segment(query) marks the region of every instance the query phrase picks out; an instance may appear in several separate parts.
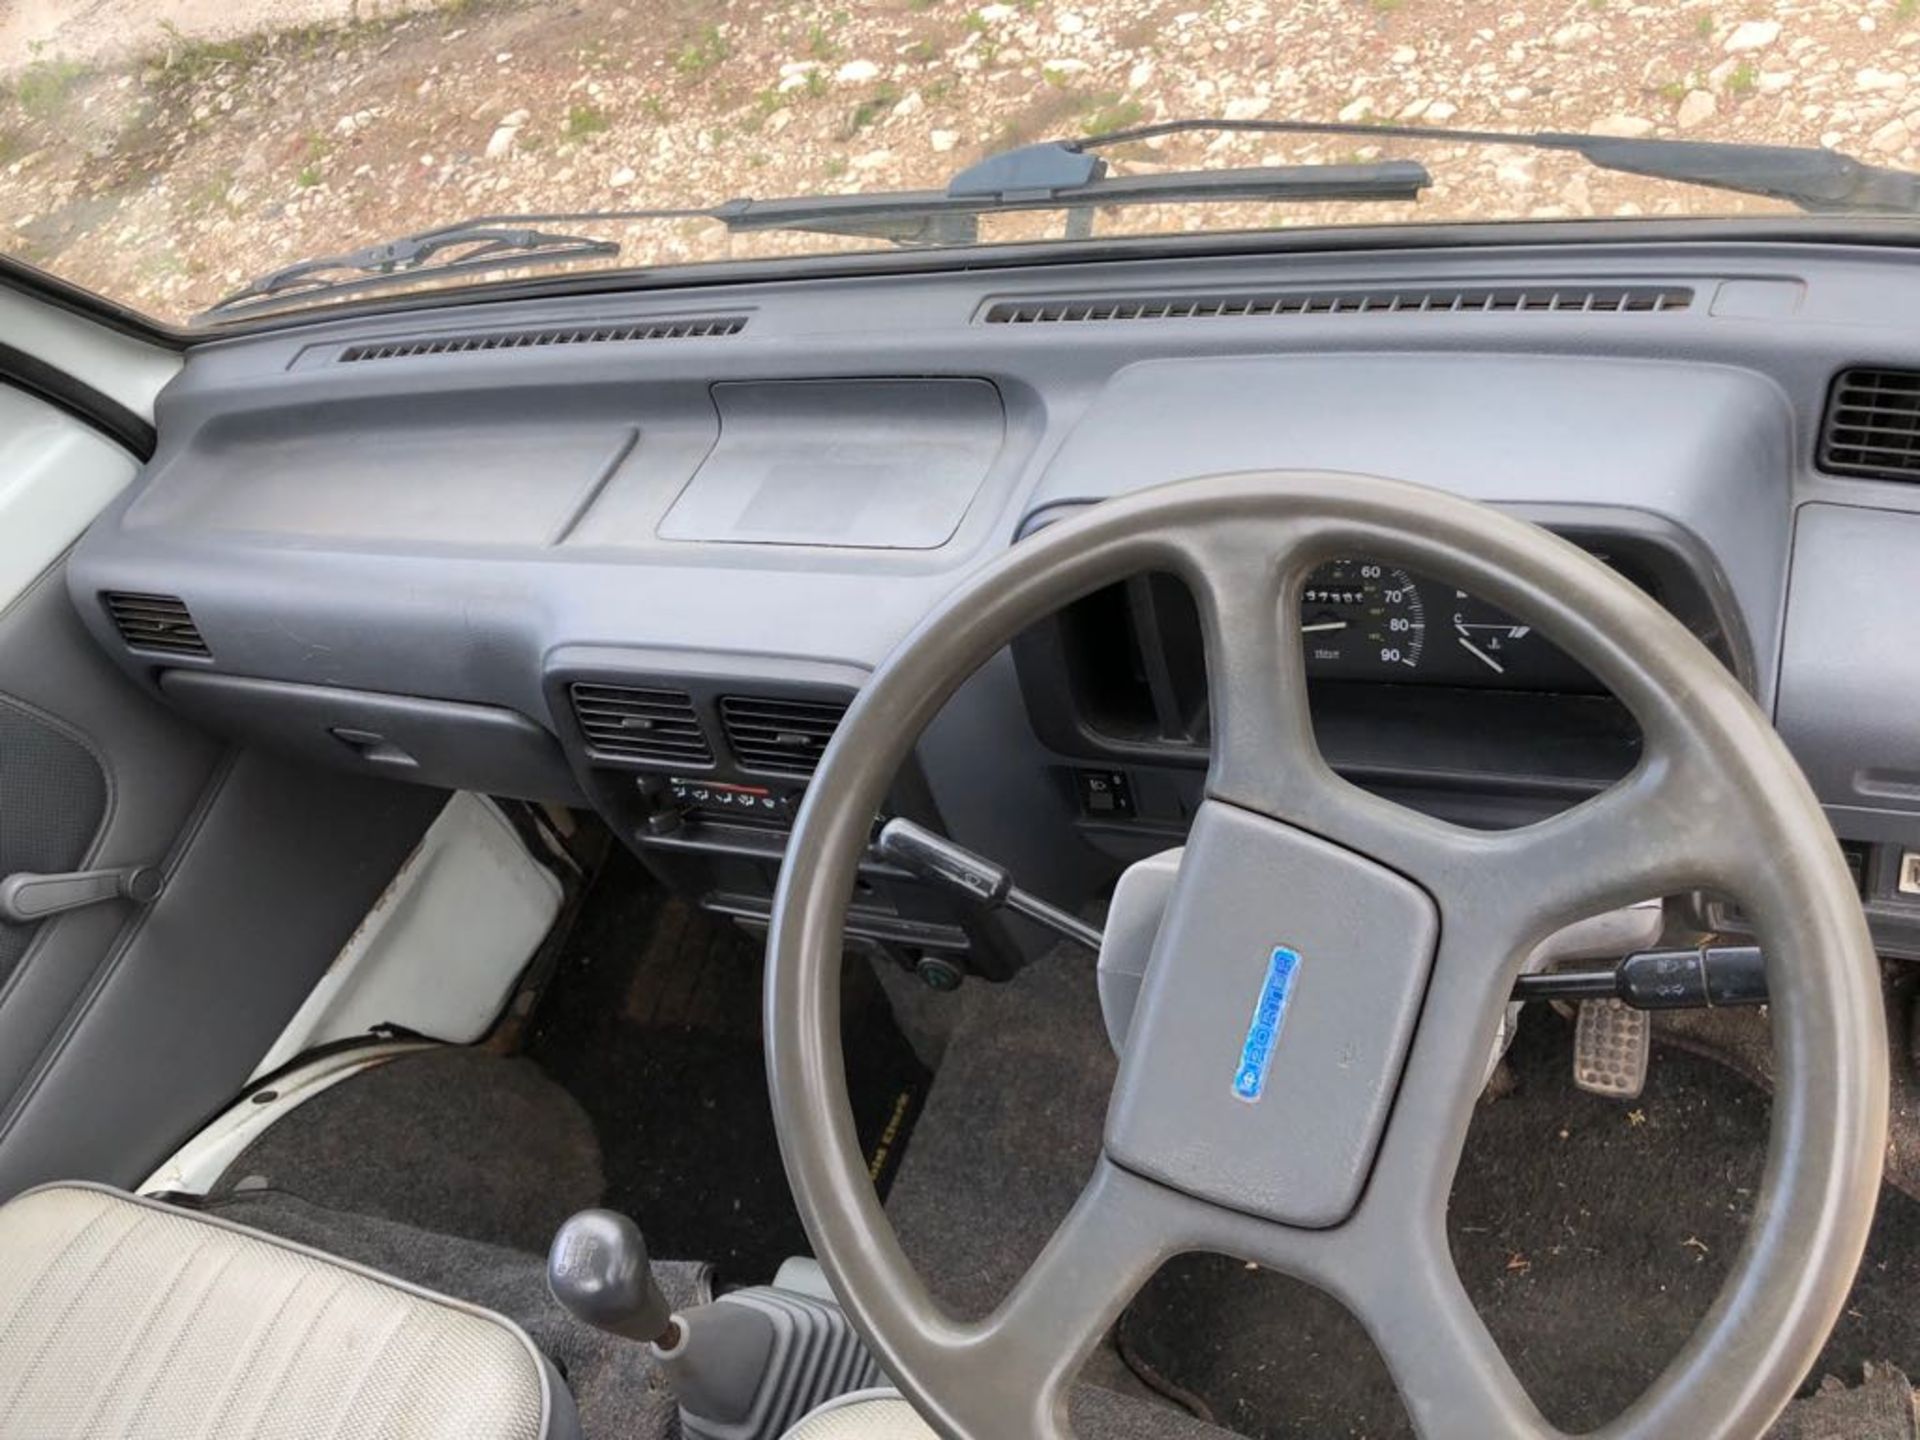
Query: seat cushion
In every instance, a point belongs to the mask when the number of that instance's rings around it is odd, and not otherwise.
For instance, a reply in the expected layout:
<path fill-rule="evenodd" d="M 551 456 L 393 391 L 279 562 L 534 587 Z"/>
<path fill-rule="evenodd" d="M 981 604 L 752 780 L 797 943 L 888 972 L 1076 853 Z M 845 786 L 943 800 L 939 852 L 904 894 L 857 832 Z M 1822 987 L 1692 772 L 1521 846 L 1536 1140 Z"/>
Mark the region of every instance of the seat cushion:
<path fill-rule="evenodd" d="M 783 1440 L 937 1440 L 936 1434 L 896 1390 L 884 1389 L 853 1393 L 831 1401 L 810 1413 L 787 1433 Z"/>
<path fill-rule="evenodd" d="M 370 1270 L 216 1219 L 91 1185 L 57 1185 L 26 1192 L 0 1208 L 0 1440 L 101 1436 L 179 1436 L 440 1440 L 578 1440 L 572 1400 L 523 1332 L 499 1316 L 413 1287 Z"/>

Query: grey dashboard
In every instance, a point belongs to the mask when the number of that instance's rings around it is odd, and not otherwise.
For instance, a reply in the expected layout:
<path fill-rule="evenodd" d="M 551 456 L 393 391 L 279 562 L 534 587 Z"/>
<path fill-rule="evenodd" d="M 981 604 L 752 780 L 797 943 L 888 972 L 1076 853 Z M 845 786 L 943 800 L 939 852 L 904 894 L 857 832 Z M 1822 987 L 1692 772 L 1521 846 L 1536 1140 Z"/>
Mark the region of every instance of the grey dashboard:
<path fill-rule="evenodd" d="M 1033 526 L 1100 498 L 1184 475 L 1272 466 L 1367 471 L 1433 484 L 1503 506 L 1604 549 L 1642 547 L 1672 578 L 1662 594 L 1747 682 L 1809 771 L 1842 839 L 1860 842 L 1863 890 L 1890 943 L 1920 945 L 1920 895 L 1901 895 L 1885 867 L 1920 836 L 1920 484 L 1821 469 L 1821 427 L 1836 376 L 1854 366 L 1920 371 L 1920 266 L 1895 249 L 1665 243 L 1168 261 L 863 279 L 451 308 L 202 344 L 160 400 L 156 457 L 82 542 L 68 571 L 74 603 L 100 642 L 130 671 L 203 721 L 336 763 L 425 781 L 597 805 L 632 834 L 668 782 L 692 781 L 772 825 L 806 771 L 750 749 L 754 735 L 811 744 L 864 675 L 949 588 Z M 982 671 L 920 747 L 920 797 L 954 833 L 1069 889 L 1179 833 L 1193 747 L 1113 744 L 1047 719 L 1073 696 L 1037 673 L 1059 638 Z M 1477 791 L 1512 791 L 1552 754 L 1506 772 L 1495 754 L 1424 777 L 1470 809 Z M 1511 702 L 1516 738 L 1564 722 L 1630 747 L 1579 707 L 1550 713 L 1538 696 Z M 588 723 L 608 713 L 669 747 L 637 762 Z M 689 718 L 631 710 L 630 693 L 686 698 Z M 1103 773 L 1128 789 L 1123 812 L 1088 808 Z"/>

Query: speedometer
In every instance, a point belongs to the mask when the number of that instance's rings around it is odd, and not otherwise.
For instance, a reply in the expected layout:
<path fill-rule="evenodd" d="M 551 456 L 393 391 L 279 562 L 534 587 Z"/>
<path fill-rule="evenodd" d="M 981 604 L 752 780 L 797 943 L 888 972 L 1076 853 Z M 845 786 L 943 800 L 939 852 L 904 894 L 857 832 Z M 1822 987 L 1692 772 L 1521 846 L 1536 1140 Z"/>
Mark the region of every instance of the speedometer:
<path fill-rule="evenodd" d="M 1405 570 L 1365 560 L 1335 560 L 1319 567 L 1307 579 L 1301 598 L 1301 629 L 1309 673 L 1339 677 L 1387 679 L 1408 675 L 1419 667 L 1426 641 L 1426 610 L 1419 587 Z"/>

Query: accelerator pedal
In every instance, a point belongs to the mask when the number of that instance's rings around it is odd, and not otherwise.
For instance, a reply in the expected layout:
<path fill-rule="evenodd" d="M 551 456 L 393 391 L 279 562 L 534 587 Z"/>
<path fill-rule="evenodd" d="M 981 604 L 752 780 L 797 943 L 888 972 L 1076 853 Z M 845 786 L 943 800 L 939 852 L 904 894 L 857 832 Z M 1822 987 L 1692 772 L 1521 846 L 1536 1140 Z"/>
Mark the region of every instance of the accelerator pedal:
<path fill-rule="evenodd" d="M 1632 1008 L 1617 999 L 1586 999 L 1579 1003 L 1573 1059 L 1573 1079 L 1579 1090 L 1624 1101 L 1638 1098 L 1645 1085 L 1651 1053 L 1651 1014 Z"/>

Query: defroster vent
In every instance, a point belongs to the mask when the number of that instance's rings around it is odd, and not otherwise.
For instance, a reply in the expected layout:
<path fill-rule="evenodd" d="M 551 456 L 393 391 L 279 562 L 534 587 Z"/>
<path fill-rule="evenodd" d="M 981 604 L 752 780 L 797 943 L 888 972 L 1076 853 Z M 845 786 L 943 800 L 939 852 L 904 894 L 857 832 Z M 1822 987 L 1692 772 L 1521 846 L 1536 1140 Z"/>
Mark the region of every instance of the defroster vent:
<path fill-rule="evenodd" d="M 1083 297 L 1005 301 L 990 305 L 983 318 L 987 324 L 1032 325 L 1137 321 L 1381 315 L 1424 316 L 1486 313 L 1623 315 L 1684 311 L 1692 305 L 1693 291 L 1685 286 L 1636 286 L 1545 283 L 1537 285 L 1420 286 L 1385 289 L 1355 288 Z"/>
<path fill-rule="evenodd" d="M 183 600 L 176 596 L 129 592 L 107 592 L 102 596 L 105 606 L 123 641 L 131 650 L 165 655 L 210 658 L 210 652 Z"/>
<path fill-rule="evenodd" d="M 619 759 L 657 762 L 687 768 L 708 767 L 713 761 L 713 752 L 687 692 L 679 690 L 575 682 L 569 687 L 574 711 L 589 748 L 598 755 Z"/>
<path fill-rule="evenodd" d="M 1835 474 L 1907 481 L 1920 480 L 1920 371 L 1854 367 L 1841 372 L 1833 382 L 1821 434 L 1818 468 Z"/>
<path fill-rule="evenodd" d="M 721 721 L 734 758 L 743 769 L 799 776 L 811 775 L 847 708 L 846 702 L 737 696 L 723 696 L 719 703 Z"/>
<path fill-rule="evenodd" d="M 630 323 L 519 330 L 423 337 L 350 345 L 339 353 L 338 364 L 504 350 L 538 349 L 564 346 L 618 344 L 646 341 L 723 338 L 738 334 L 748 325 L 746 315 L 728 315 L 671 317 Z"/>

